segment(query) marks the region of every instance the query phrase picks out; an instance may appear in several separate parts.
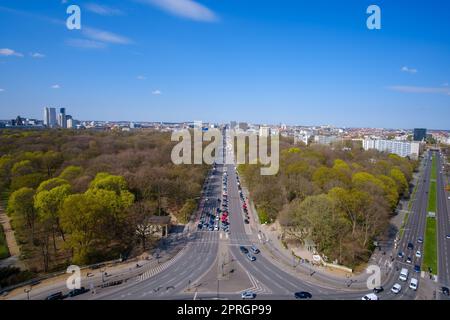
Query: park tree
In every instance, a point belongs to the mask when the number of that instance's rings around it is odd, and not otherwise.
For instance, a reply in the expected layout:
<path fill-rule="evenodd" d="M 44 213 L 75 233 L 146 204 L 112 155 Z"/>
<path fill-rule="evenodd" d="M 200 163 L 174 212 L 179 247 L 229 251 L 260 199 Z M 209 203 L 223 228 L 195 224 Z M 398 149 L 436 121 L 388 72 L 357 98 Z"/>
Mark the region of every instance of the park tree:
<path fill-rule="evenodd" d="M 10 196 L 8 203 L 8 212 L 12 217 L 15 222 L 15 225 L 22 226 L 26 227 L 30 232 L 31 239 L 34 241 L 35 230 L 36 216 L 36 211 L 34 207 L 34 202 L 35 190 L 28 188 L 21 188 L 21 189 L 14 191 Z"/>

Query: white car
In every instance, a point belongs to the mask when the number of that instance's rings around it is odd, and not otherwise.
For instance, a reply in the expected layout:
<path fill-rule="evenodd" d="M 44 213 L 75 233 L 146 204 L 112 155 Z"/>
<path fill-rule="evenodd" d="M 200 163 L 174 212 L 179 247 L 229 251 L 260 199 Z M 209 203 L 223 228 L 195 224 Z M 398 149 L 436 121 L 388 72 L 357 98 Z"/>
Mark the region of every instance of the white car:
<path fill-rule="evenodd" d="M 378 296 L 376 294 L 372 293 L 368 294 L 361 298 L 361 300 L 367 301 L 372 300 L 379 300 Z"/>
<path fill-rule="evenodd" d="M 417 258 L 421 258 L 421 252 L 418 250 L 415 255 L 416 255 Z"/>
<path fill-rule="evenodd" d="M 401 285 L 397 283 L 391 288 L 391 293 L 392 291 L 395 295 L 396 294 L 400 293 L 401 289 Z"/>
<path fill-rule="evenodd" d="M 256 294 L 252 292 L 248 291 L 246 291 L 242 293 L 241 296 L 242 299 L 254 299 L 256 296 Z"/>
<path fill-rule="evenodd" d="M 418 286 L 418 280 L 416 278 L 412 278 L 410 282 L 409 287 L 410 288 L 415 291 L 417 290 Z"/>

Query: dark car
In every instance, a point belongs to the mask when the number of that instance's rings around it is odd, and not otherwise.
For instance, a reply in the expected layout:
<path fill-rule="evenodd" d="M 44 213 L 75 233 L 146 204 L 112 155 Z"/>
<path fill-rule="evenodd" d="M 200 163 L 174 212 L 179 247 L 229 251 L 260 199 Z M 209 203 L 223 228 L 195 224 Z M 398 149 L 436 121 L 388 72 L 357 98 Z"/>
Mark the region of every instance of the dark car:
<path fill-rule="evenodd" d="M 380 287 L 377 287 L 373 289 L 373 292 L 376 294 L 378 294 L 384 291 L 384 289 L 381 285 Z"/>
<path fill-rule="evenodd" d="M 241 245 L 240 250 L 241 252 L 245 254 L 248 254 L 249 252 L 249 251 L 246 247 L 242 246 Z"/>
<path fill-rule="evenodd" d="M 441 290 L 444 295 L 448 296 L 450 295 L 450 291 L 448 287 L 442 287 Z"/>
<path fill-rule="evenodd" d="M 311 299 L 312 297 L 311 293 L 307 292 L 296 292 L 294 295 L 296 299 Z"/>
<path fill-rule="evenodd" d="M 245 219 L 244 222 L 245 224 L 249 224 L 250 223 L 248 219 Z"/>
<path fill-rule="evenodd" d="M 73 297 L 83 294 L 90 291 L 89 290 L 89 289 L 84 288 L 86 287 L 82 287 L 79 289 L 75 289 L 69 292 L 69 297 Z"/>
<path fill-rule="evenodd" d="M 414 267 L 414 271 L 417 273 L 420 273 L 421 271 L 421 267 L 419 265 L 415 265 Z"/>
<path fill-rule="evenodd" d="M 66 297 L 61 293 L 63 292 L 57 292 L 55 293 L 50 295 L 46 297 L 46 300 L 62 300 Z"/>
<path fill-rule="evenodd" d="M 409 250 L 413 250 L 414 246 L 412 243 L 408 243 L 407 247 Z"/>

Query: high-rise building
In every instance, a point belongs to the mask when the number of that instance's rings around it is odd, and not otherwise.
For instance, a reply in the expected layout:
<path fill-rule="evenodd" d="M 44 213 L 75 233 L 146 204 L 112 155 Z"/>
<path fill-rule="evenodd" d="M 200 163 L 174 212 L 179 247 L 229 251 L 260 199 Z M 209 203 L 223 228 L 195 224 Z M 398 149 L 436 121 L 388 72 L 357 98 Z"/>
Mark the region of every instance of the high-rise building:
<path fill-rule="evenodd" d="M 240 122 L 239 125 L 239 129 L 245 131 L 247 131 L 249 127 L 248 124 L 249 123 L 244 122 Z"/>
<path fill-rule="evenodd" d="M 365 139 L 363 142 L 363 146 L 364 150 L 375 149 L 382 152 L 387 152 L 391 153 L 396 154 L 402 157 L 409 157 L 413 159 L 418 159 L 421 149 L 420 142 L 410 142 L 391 140 L 379 140 Z"/>
<path fill-rule="evenodd" d="M 67 128 L 66 110 L 65 108 L 60 108 L 60 111 L 58 119 L 58 125 L 62 128 Z"/>
<path fill-rule="evenodd" d="M 74 121 L 71 115 L 66 115 L 66 127 L 69 129 L 74 128 L 75 124 L 74 125 Z"/>
<path fill-rule="evenodd" d="M 46 107 L 45 109 L 44 107 L 44 125 L 48 127 L 55 127 L 57 123 L 56 114 L 56 109 L 54 108 L 50 108 Z"/>
<path fill-rule="evenodd" d="M 421 128 L 415 128 L 414 131 L 413 140 L 416 141 L 423 141 L 427 139 L 427 129 Z"/>

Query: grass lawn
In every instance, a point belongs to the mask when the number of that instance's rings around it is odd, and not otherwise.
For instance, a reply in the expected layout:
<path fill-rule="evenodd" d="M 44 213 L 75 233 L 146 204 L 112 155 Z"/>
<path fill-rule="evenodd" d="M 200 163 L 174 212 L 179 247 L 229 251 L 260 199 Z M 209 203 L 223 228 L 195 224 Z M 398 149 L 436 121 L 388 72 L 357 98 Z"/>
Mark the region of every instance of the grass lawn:
<path fill-rule="evenodd" d="M 428 268 L 432 268 L 432 273 L 436 275 L 438 271 L 437 262 L 437 248 L 436 225 L 436 219 L 428 217 L 426 223 L 426 228 L 424 244 L 424 253 L 423 264 L 422 268 L 424 271 L 428 271 Z"/>
<path fill-rule="evenodd" d="M 3 230 L 3 228 L 0 224 L 0 259 L 3 259 L 9 257 L 9 251 L 7 245 L 5 236 Z"/>
<path fill-rule="evenodd" d="M 431 181 L 429 190 L 428 205 L 428 212 L 436 212 L 436 183 L 435 181 Z"/>
<path fill-rule="evenodd" d="M 428 268 L 431 268 L 433 274 L 438 274 L 437 260 L 437 246 L 436 223 L 436 218 L 431 217 L 427 217 L 424 244 L 424 254 L 422 270 L 428 271 Z M 428 207 L 427 205 L 428 212 L 436 212 L 436 178 L 437 172 L 436 163 L 436 159 L 434 156 L 432 162 L 431 180 L 429 189 L 428 202 Z"/>

